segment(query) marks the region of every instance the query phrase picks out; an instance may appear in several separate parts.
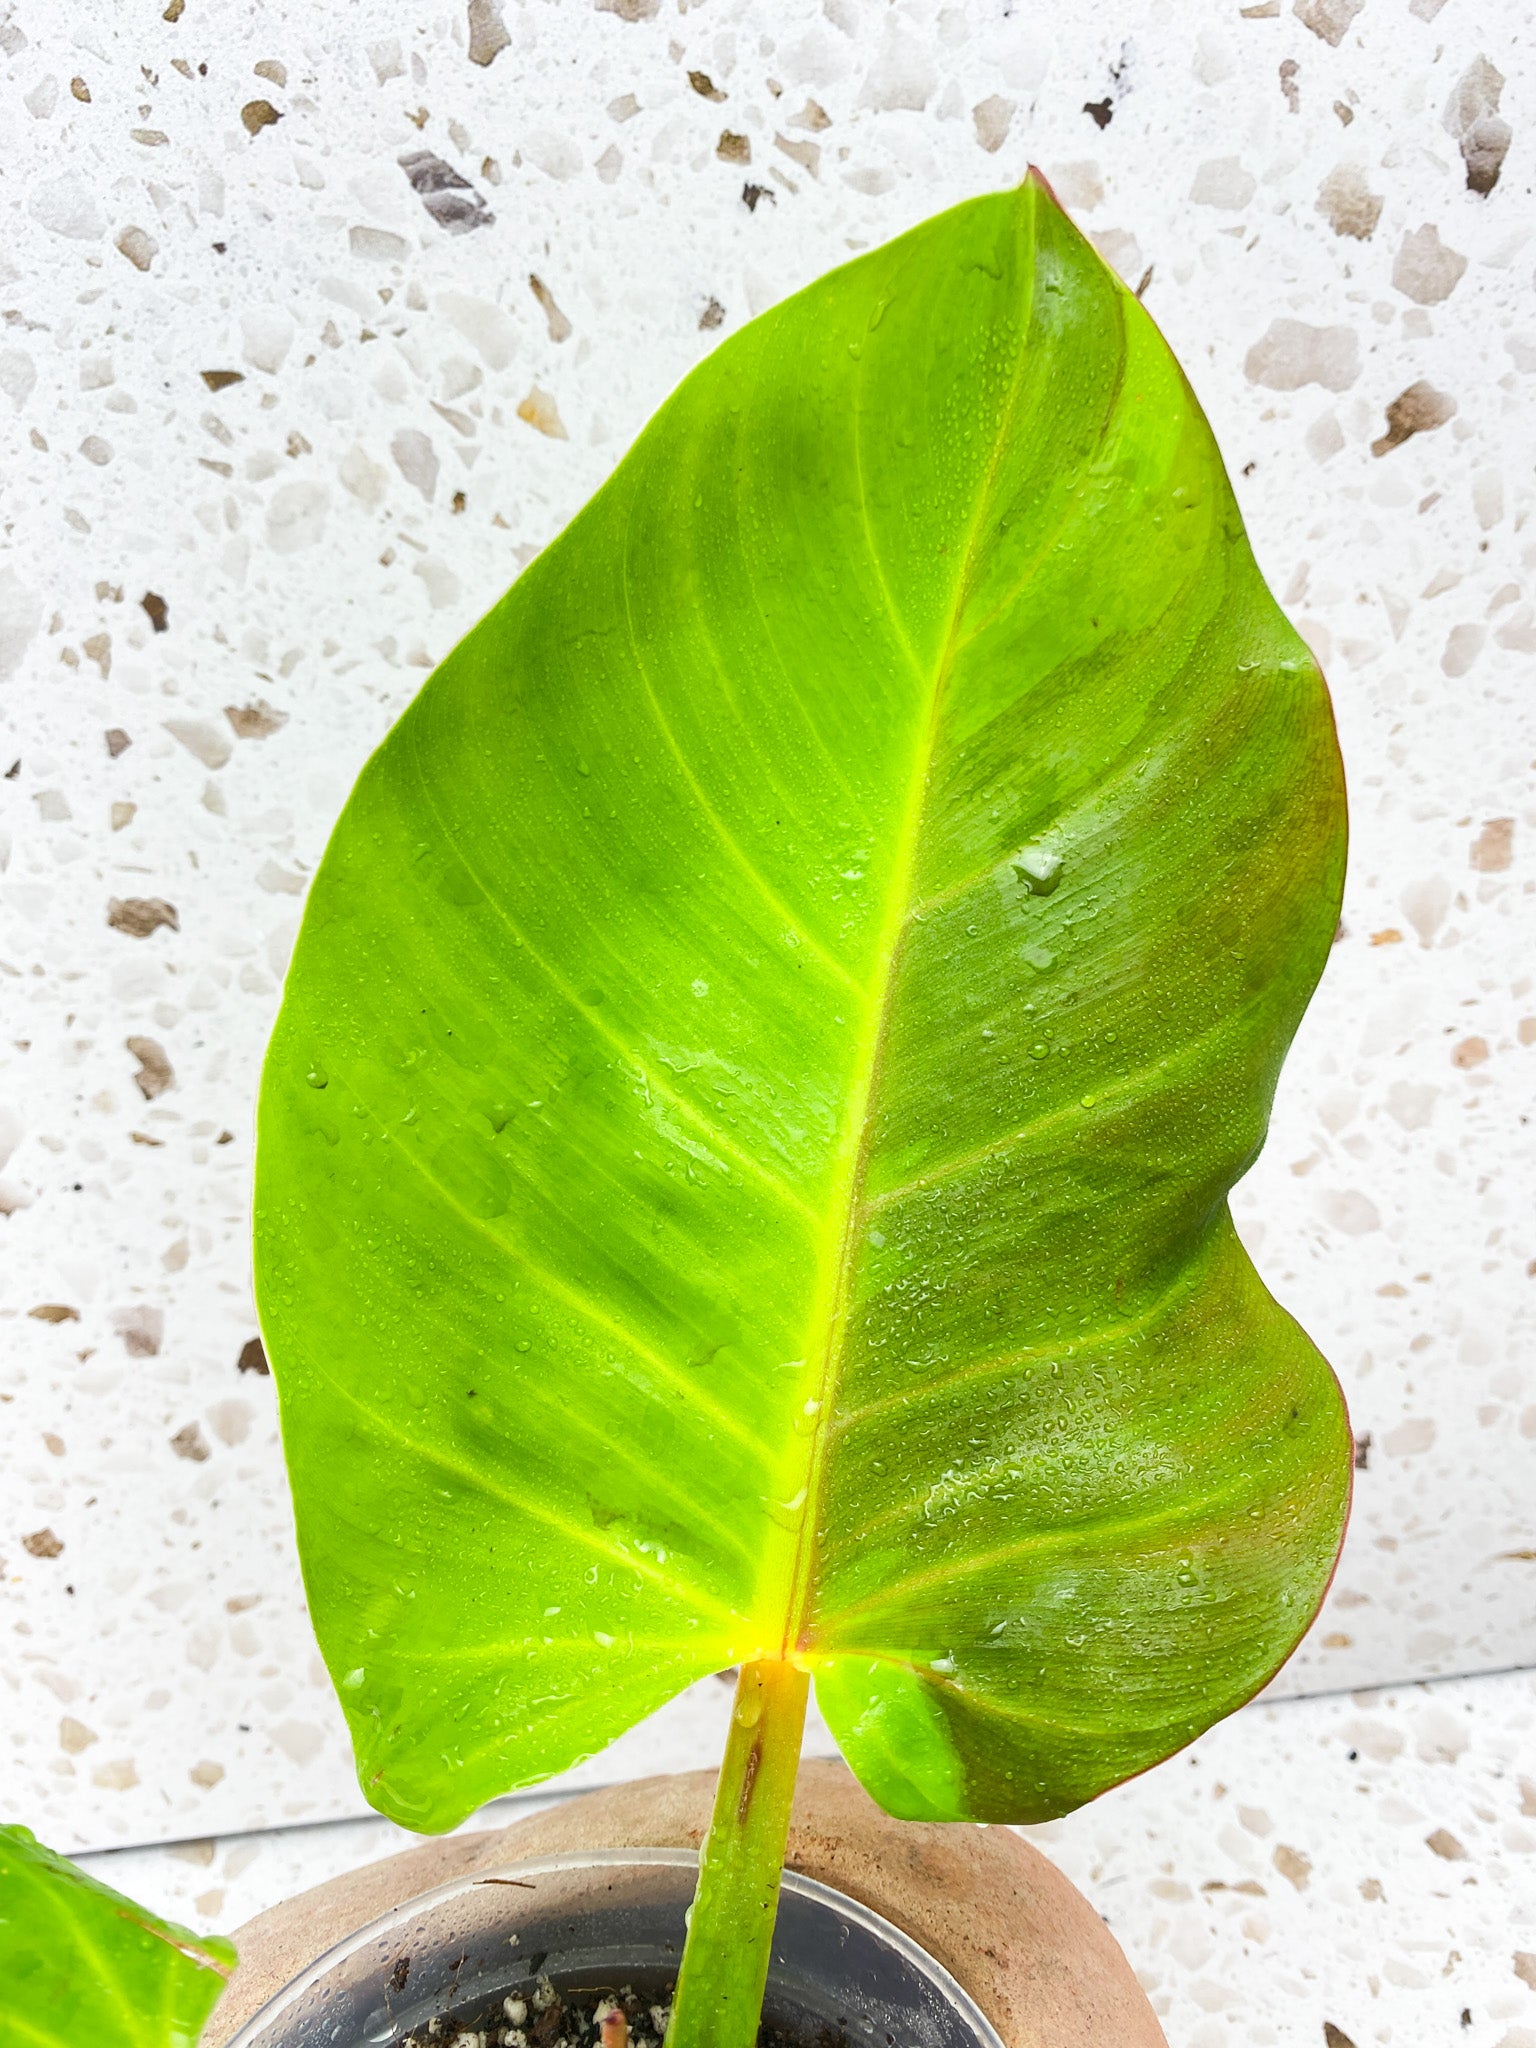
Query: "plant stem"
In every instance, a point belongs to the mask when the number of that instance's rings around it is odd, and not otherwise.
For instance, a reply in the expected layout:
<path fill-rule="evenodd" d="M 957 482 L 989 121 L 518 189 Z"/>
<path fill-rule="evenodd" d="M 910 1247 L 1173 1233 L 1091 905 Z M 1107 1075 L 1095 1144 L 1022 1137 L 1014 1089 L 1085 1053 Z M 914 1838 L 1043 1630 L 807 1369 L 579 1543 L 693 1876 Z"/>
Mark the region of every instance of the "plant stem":
<path fill-rule="evenodd" d="M 710 1829 L 702 1850 L 698 1881 L 665 2048 L 755 2048 L 768 1969 L 808 1692 L 807 1674 L 784 1662 L 764 1661 L 742 1665 Z"/>

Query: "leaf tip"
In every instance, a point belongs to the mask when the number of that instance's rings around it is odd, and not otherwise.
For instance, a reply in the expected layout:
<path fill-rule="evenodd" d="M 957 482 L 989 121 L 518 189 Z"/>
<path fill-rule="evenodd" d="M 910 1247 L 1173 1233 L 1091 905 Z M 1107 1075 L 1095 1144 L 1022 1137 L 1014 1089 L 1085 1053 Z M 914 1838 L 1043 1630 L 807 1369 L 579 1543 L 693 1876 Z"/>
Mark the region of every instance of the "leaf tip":
<path fill-rule="evenodd" d="M 1029 163 L 1020 191 L 1033 190 L 1047 199 L 1051 205 L 1064 212 L 1062 204 L 1044 173 L 1037 164 Z"/>

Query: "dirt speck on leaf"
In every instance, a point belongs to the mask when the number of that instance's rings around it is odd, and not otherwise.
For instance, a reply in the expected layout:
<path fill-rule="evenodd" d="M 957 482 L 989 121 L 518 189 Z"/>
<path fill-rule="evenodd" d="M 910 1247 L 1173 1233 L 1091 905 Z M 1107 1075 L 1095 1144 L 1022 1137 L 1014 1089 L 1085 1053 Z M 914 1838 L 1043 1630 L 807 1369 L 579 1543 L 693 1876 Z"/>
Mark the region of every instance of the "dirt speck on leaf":
<path fill-rule="evenodd" d="M 1370 445 L 1373 456 L 1380 457 L 1401 445 L 1417 433 L 1431 431 L 1447 423 L 1457 412 L 1456 400 L 1437 390 L 1425 380 L 1417 380 L 1386 406 L 1387 431 Z"/>
<path fill-rule="evenodd" d="M 136 938 L 146 938 L 162 926 L 179 931 L 179 918 L 176 908 L 164 899 L 152 898 L 113 899 L 108 904 L 107 921 L 110 927 Z"/>

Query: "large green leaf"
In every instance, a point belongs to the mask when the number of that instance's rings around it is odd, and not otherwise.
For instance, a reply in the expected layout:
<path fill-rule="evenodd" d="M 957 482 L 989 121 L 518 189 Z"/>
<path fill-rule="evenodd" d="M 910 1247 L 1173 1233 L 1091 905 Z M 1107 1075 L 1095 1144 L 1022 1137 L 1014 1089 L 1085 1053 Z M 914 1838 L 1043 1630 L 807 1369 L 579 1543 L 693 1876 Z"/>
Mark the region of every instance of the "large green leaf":
<path fill-rule="evenodd" d="M 24 1826 L 0 1826 L 0 2042 L 7 2048 L 192 2048 L 236 1961 L 234 1947 L 221 1937 L 200 1937 L 139 1907 L 37 1841 Z"/>
<path fill-rule="evenodd" d="M 725 343 L 666 404 L 607 485 L 440 668 L 364 770 L 316 878 L 263 1082 L 258 1163 L 258 1296 L 278 1384 L 312 1610 L 375 1804 L 429 1829 L 595 1750 L 701 1673 L 751 1657 L 802 1660 L 853 1768 L 894 1812 L 1018 1819 L 1057 1813 L 1170 1752 L 1258 1687 L 1295 1644 L 1329 1577 L 1347 1504 L 1349 1431 L 1329 1368 L 1256 1278 L 1223 1200 L 1258 1151 L 1278 1067 L 1334 931 L 1344 854 L 1341 770 L 1322 678 L 1260 581 L 1207 422 L 1153 325 L 1034 180 L 960 207 L 820 281 Z"/>

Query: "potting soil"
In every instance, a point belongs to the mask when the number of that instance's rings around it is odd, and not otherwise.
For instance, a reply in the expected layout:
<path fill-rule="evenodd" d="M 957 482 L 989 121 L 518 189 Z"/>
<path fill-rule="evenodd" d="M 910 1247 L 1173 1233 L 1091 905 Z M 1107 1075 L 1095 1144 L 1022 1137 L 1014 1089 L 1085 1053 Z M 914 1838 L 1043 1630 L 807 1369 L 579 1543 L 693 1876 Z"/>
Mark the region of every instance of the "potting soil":
<path fill-rule="evenodd" d="M 558 1990 L 542 1977 L 529 1992 L 509 1994 L 489 2014 L 482 2008 L 430 2019 L 422 2026 L 398 2037 L 393 2048 L 592 2048 L 602 2037 L 604 2020 L 622 2010 L 627 2026 L 628 2048 L 662 2048 L 670 2013 L 671 1986 L 667 1986 L 666 2003 L 649 2003 L 631 1987 L 613 1990 L 594 1988 Z M 765 2020 L 758 2034 L 758 2048 L 850 2048 L 844 2029 L 822 2025 L 814 2030 L 787 2028 Z"/>

